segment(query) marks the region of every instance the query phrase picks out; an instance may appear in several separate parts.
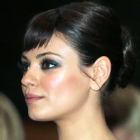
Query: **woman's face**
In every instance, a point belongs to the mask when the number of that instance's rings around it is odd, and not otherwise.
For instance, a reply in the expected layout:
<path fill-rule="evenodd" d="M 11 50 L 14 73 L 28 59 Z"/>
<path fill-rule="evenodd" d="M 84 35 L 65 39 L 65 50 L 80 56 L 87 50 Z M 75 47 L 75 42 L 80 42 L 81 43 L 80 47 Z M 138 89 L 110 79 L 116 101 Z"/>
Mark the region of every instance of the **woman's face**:
<path fill-rule="evenodd" d="M 75 51 L 70 47 L 64 41 L 54 35 L 51 40 L 46 47 L 37 48 L 29 51 L 28 52 L 24 52 L 21 58 L 23 66 L 24 72 L 25 70 L 22 80 L 22 88 L 28 108 L 28 112 L 30 117 L 35 120 L 45 121 L 50 120 L 55 120 L 64 118 L 71 115 L 75 114 L 85 106 L 88 99 L 88 95 L 90 87 L 89 84 L 90 79 L 83 74 L 80 70 L 78 66 L 78 57 Z"/>

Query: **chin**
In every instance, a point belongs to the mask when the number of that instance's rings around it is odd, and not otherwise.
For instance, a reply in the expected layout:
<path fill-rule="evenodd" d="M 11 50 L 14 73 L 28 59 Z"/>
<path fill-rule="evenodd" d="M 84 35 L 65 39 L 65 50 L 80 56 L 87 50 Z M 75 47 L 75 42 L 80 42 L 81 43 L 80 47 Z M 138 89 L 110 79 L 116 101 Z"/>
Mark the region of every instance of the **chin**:
<path fill-rule="evenodd" d="M 47 121 L 45 118 L 38 114 L 33 113 L 29 112 L 28 113 L 29 116 L 32 120 L 37 121 Z M 48 121 L 49 121 L 49 120 L 48 119 Z"/>
<path fill-rule="evenodd" d="M 54 121 L 55 119 L 56 118 L 50 115 L 52 113 L 50 113 L 45 114 L 47 113 L 43 114 L 40 112 L 35 112 L 31 111 L 33 112 L 29 111 L 28 110 L 28 114 L 31 119 L 35 121 Z"/>

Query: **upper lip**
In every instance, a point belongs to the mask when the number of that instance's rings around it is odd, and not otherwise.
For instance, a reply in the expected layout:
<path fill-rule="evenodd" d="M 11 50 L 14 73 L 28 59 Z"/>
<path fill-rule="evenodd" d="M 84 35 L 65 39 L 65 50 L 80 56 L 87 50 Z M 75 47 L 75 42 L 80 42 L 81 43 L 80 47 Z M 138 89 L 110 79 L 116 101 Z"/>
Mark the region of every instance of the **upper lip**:
<path fill-rule="evenodd" d="M 37 95 L 30 93 L 26 93 L 25 96 L 25 98 L 43 98 L 43 96 Z"/>

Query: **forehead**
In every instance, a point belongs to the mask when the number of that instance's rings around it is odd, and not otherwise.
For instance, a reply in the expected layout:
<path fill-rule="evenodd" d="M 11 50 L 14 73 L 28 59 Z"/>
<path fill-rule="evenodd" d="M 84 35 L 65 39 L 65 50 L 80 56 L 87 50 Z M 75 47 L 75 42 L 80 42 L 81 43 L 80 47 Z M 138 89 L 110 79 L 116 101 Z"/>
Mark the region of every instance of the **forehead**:
<path fill-rule="evenodd" d="M 48 52 L 55 53 L 63 57 L 63 58 L 72 57 L 70 58 L 75 57 L 77 58 L 77 54 L 76 54 L 75 50 L 71 49 L 73 48 L 61 38 L 56 36 L 57 35 L 53 35 L 51 39 L 47 45 L 43 45 L 43 46 L 38 48 L 38 47 L 27 52 L 23 52 L 23 56 L 24 55 L 28 58 L 30 58 L 36 56 L 41 53 Z"/>

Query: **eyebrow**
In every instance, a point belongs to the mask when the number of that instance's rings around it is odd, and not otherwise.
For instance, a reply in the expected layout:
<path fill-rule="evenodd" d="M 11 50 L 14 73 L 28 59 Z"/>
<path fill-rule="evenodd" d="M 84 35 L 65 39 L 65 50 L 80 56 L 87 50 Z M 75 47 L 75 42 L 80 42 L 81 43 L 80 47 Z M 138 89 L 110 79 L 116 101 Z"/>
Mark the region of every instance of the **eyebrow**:
<path fill-rule="evenodd" d="M 43 52 L 45 53 L 41 53 L 36 56 L 36 59 L 38 59 L 46 55 L 54 55 L 58 56 L 62 58 L 62 56 L 56 53 L 50 52 Z"/>
<path fill-rule="evenodd" d="M 36 59 L 38 59 L 46 55 L 55 55 L 60 57 L 63 58 L 61 55 L 51 52 L 43 52 L 45 53 L 41 53 L 36 56 Z M 21 58 L 22 58 L 28 61 L 28 58 L 24 55 L 22 53 Z"/>
<path fill-rule="evenodd" d="M 22 54 L 21 57 L 22 58 L 26 60 L 28 60 L 28 58 Z"/>

